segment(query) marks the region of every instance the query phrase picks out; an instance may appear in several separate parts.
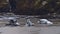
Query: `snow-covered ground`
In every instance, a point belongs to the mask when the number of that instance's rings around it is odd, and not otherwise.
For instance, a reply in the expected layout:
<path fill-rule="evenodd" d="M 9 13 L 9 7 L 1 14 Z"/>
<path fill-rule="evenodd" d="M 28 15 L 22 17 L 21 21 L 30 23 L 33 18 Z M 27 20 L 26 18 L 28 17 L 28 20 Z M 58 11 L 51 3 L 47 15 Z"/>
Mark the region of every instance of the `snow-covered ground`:
<path fill-rule="evenodd" d="M 13 27 L 8 26 L 4 27 L 0 27 L 0 34 L 60 34 L 60 26 L 55 26 L 43 27 L 36 27 L 30 26 L 32 27 L 25 27 L 27 26 L 23 27 L 19 27 L 21 26 Z"/>

